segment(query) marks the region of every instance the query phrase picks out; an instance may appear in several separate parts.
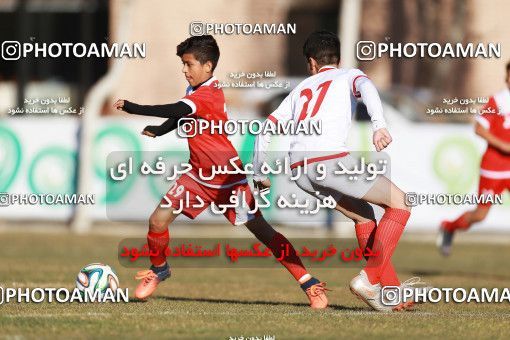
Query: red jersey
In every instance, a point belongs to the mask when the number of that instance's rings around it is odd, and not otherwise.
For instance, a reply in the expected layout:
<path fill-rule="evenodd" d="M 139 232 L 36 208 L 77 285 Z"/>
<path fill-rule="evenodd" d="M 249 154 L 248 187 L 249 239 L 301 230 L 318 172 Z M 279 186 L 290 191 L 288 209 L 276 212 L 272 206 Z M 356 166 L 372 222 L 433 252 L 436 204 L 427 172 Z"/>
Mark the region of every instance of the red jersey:
<path fill-rule="evenodd" d="M 246 176 L 237 174 L 217 174 L 211 179 L 203 179 L 212 175 L 212 169 L 227 166 L 230 171 L 236 169 L 230 164 L 230 159 L 238 157 L 238 153 L 228 138 L 226 134 L 211 130 L 210 128 L 197 132 L 195 124 L 195 130 L 189 133 L 188 142 L 190 153 L 190 157 L 189 164 L 192 166 L 192 170 L 186 174 L 199 183 L 211 188 L 226 188 L 241 183 L 246 182 Z M 196 89 L 189 87 L 186 92 L 187 95 L 181 100 L 192 108 L 192 113 L 185 118 L 194 118 L 197 125 L 199 120 L 207 120 L 213 125 L 224 124 L 227 120 L 226 105 L 223 90 L 217 86 L 219 82 L 214 76 Z M 242 169 L 242 164 L 240 160 L 236 160 L 236 164 Z"/>
<path fill-rule="evenodd" d="M 490 110 L 491 113 L 480 115 L 476 117 L 476 121 L 481 124 L 484 128 L 488 129 L 491 134 L 506 142 L 510 143 L 510 89 L 505 89 L 490 97 L 489 102 L 485 105 L 484 110 Z M 506 154 L 490 145 L 489 144 L 482 158 L 481 167 L 481 175 L 488 178 L 499 179 L 510 178 L 510 154 Z"/>

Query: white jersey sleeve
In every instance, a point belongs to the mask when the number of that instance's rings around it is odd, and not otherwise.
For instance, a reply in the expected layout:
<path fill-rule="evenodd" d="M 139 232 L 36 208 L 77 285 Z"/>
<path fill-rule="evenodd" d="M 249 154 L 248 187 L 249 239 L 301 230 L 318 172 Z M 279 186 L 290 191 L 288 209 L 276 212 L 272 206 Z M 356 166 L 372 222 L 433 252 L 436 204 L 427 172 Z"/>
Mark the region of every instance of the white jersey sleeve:
<path fill-rule="evenodd" d="M 367 111 L 371 118 L 373 130 L 375 131 L 386 127 L 386 123 L 384 118 L 382 104 L 377 89 L 369 78 L 359 69 L 351 69 L 349 72 L 349 79 L 353 95 L 358 98 L 361 98 L 367 107 Z"/>
<path fill-rule="evenodd" d="M 267 176 L 262 174 L 260 170 L 262 165 L 267 158 L 267 152 L 269 148 L 271 141 L 271 133 L 261 134 L 261 133 L 257 135 L 254 147 L 253 158 L 254 178 L 252 178 L 256 181 L 262 181 L 268 178 Z M 270 120 L 266 120 L 266 124 L 267 122 Z"/>
<path fill-rule="evenodd" d="M 260 170 L 267 158 L 267 152 L 270 146 L 271 140 L 271 133 L 267 133 L 263 134 L 261 133 L 257 135 L 254 147 L 253 159 L 254 173 L 254 181 L 261 181 L 267 179 L 266 175 L 261 174 Z M 274 112 L 269 115 L 264 124 L 271 124 L 276 125 L 277 121 L 286 122 L 292 119 L 292 114 L 293 104 L 291 99 L 294 92 L 291 92 L 282 102 Z"/>

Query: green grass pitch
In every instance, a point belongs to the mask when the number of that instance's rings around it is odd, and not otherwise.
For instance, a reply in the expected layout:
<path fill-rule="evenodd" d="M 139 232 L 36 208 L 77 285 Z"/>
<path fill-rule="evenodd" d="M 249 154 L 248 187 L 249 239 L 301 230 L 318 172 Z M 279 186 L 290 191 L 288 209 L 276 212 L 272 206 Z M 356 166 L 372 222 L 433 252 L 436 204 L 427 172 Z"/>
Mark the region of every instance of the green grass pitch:
<path fill-rule="evenodd" d="M 329 294 L 330 306 L 327 310 L 319 311 L 310 310 L 305 296 L 286 270 L 282 269 L 255 269 L 213 268 L 199 269 L 177 268 L 173 270 L 172 277 L 161 285 L 154 297 L 147 302 L 132 300 L 128 303 L 50 304 L 22 304 L 12 303 L 0 305 L 0 339 L 51 338 L 191 338 L 228 339 L 232 337 L 254 337 L 273 336 L 277 339 L 302 338 L 325 339 L 444 338 L 508 338 L 510 331 L 510 303 L 466 304 L 445 303 L 420 305 L 415 311 L 389 314 L 380 314 L 372 311 L 349 292 L 348 283 L 360 268 L 313 268 L 313 274 L 325 281 L 332 290 Z M 116 268 L 122 287 L 128 287 L 132 297 L 136 284 L 133 277 L 137 270 L 121 267 L 117 259 L 117 245 L 122 237 L 96 235 L 78 236 L 65 233 L 26 233 L 2 232 L 0 236 L 0 284 L 6 287 L 61 287 L 74 288 L 74 280 L 79 269 L 87 263 L 101 261 Z M 399 246 L 394 256 L 394 263 L 402 280 L 416 275 L 437 287 L 510 287 L 510 246 L 473 243 L 455 244 L 453 256 L 445 260 L 439 256 L 432 243 L 404 241 Z"/>

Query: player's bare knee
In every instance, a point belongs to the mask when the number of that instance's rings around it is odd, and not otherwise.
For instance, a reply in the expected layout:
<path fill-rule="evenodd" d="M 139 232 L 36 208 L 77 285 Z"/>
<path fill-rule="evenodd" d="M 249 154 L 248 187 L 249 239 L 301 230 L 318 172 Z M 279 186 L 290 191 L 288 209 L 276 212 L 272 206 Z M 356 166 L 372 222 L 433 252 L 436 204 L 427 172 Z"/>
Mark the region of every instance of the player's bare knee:
<path fill-rule="evenodd" d="M 398 209 L 405 210 L 409 212 L 411 212 L 412 209 L 410 205 L 406 204 L 406 202 L 405 193 L 401 192 L 397 193 L 399 194 L 393 195 L 389 207 L 394 209 Z"/>
<path fill-rule="evenodd" d="M 404 203 L 402 207 L 398 208 L 400 209 L 408 211 L 410 213 L 412 209 L 412 207 L 407 205 Z"/>
<path fill-rule="evenodd" d="M 407 205 L 406 205 L 404 201 L 398 200 L 394 199 L 396 200 L 390 200 L 389 202 L 381 206 L 385 209 L 388 208 L 405 210 L 410 212 L 411 211 L 411 207 Z"/>
<path fill-rule="evenodd" d="M 168 227 L 168 221 L 163 220 L 156 215 L 158 214 L 152 214 L 149 219 L 149 230 L 155 232 L 164 232 Z"/>
<path fill-rule="evenodd" d="M 473 222 L 480 222 L 484 220 L 487 216 L 489 210 L 484 208 L 485 209 L 478 209 L 474 210 L 472 214 L 472 218 Z"/>
<path fill-rule="evenodd" d="M 353 218 L 352 221 L 356 224 L 361 224 L 366 223 L 370 221 L 375 221 L 375 216 L 373 219 L 361 217 L 357 218 Z"/>
<path fill-rule="evenodd" d="M 411 212 L 412 209 L 411 206 L 406 205 L 405 202 L 393 202 L 386 207 L 388 208 L 404 210 L 410 212 Z"/>

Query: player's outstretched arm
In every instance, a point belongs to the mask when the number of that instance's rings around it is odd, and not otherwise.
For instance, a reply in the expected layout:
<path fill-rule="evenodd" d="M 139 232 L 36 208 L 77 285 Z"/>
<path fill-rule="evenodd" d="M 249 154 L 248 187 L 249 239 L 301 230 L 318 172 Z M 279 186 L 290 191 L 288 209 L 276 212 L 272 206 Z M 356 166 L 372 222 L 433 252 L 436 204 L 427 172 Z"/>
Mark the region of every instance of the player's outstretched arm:
<path fill-rule="evenodd" d="M 373 144 L 378 152 L 384 149 L 392 142 L 392 138 L 386 127 L 386 123 L 383 114 L 382 104 L 377 90 L 373 83 L 367 77 L 360 77 L 356 82 L 355 86 L 359 93 L 363 101 L 367 107 L 367 111 L 371 118 L 374 132 L 373 135 Z"/>
<path fill-rule="evenodd" d="M 510 143 L 505 142 L 494 135 L 487 129 L 483 127 L 480 123 L 476 122 L 475 125 L 475 133 L 484 139 L 492 146 L 505 153 L 510 153 Z"/>
<path fill-rule="evenodd" d="M 164 118 L 180 118 L 192 113 L 192 108 L 187 104 L 181 101 L 172 104 L 156 105 L 140 105 L 126 100 L 118 99 L 114 104 L 114 108 L 120 110 L 133 114 L 143 115 L 148 116 L 152 116 Z"/>

